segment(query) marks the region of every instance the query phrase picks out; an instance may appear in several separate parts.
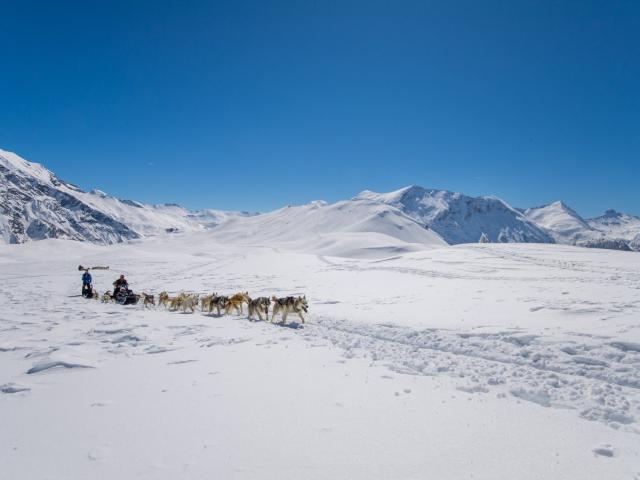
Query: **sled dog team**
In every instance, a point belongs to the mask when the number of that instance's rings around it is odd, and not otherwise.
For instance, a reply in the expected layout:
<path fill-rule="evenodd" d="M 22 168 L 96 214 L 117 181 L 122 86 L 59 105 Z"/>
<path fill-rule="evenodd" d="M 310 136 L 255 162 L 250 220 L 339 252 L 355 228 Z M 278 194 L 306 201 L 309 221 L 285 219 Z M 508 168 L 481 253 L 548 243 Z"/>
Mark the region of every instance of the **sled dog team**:
<path fill-rule="evenodd" d="M 293 313 L 298 315 L 302 323 L 306 323 L 303 314 L 308 312 L 308 304 L 306 296 L 291 296 L 279 298 L 273 295 L 270 299 L 266 297 L 251 298 L 246 291 L 229 296 L 219 295 L 215 293 L 202 297 L 198 294 L 190 294 L 182 293 L 173 297 L 163 290 L 158 296 L 158 306 L 162 306 L 171 311 L 180 310 L 185 313 L 189 312 L 194 313 L 199 304 L 201 311 L 211 314 L 215 310 L 219 317 L 222 313 L 226 315 L 233 311 L 237 314 L 243 314 L 243 304 L 247 304 L 249 320 L 254 321 L 256 315 L 260 321 L 269 321 L 269 308 L 273 303 L 271 322 L 275 319 L 276 315 L 280 313 L 282 323 L 286 322 L 288 314 Z M 155 295 L 143 293 L 138 296 L 143 302 L 144 307 L 156 306 Z M 109 291 L 102 294 L 102 302 L 107 303 L 114 300 Z"/>

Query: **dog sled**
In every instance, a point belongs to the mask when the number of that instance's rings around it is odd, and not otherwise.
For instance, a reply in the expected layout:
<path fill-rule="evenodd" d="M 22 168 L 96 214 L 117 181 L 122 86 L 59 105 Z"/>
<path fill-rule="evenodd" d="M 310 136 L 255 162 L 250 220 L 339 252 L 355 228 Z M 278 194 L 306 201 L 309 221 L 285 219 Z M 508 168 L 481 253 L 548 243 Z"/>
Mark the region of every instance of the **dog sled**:
<path fill-rule="evenodd" d="M 97 294 L 91 286 L 92 285 L 83 285 L 82 290 L 81 296 L 88 299 L 93 299 Z"/>
<path fill-rule="evenodd" d="M 137 304 L 139 297 L 138 295 L 134 294 L 131 290 L 122 288 L 112 296 L 115 302 L 121 305 L 130 305 Z"/>

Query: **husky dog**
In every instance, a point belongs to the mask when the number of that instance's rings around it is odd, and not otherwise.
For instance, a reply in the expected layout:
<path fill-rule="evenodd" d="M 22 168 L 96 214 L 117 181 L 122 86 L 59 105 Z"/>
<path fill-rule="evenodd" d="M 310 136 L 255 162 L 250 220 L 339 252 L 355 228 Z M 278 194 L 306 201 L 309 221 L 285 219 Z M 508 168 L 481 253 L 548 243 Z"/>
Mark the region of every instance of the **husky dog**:
<path fill-rule="evenodd" d="M 269 307 L 271 302 L 269 298 L 265 297 L 259 297 L 255 299 L 250 299 L 248 305 L 248 316 L 249 320 L 253 321 L 253 315 L 256 313 L 261 321 L 268 321 L 268 313 Z M 262 315 L 264 312 L 265 318 L 263 319 Z"/>
<path fill-rule="evenodd" d="M 184 299 L 188 296 L 184 293 L 180 293 L 177 297 L 171 297 L 167 298 L 167 299 L 169 306 L 169 310 L 174 311 L 178 309 L 182 306 Z"/>
<path fill-rule="evenodd" d="M 163 291 L 159 294 L 158 299 L 158 306 L 164 306 L 165 308 L 168 307 L 168 303 L 169 297 L 168 293 L 165 291 Z"/>
<path fill-rule="evenodd" d="M 224 309 L 226 314 L 229 303 L 229 297 L 225 296 L 219 296 L 214 293 L 210 301 L 209 306 L 209 313 L 212 314 L 214 307 L 217 311 L 217 315 L 220 316 L 221 314 L 221 310 Z"/>
<path fill-rule="evenodd" d="M 145 308 L 149 305 L 151 305 L 155 306 L 155 299 L 154 295 L 146 294 L 147 293 L 142 293 L 143 300 L 144 298 L 143 304 Z"/>
<path fill-rule="evenodd" d="M 111 291 L 107 291 L 102 295 L 101 299 L 102 303 L 108 303 L 113 301 L 113 298 L 111 294 Z"/>
<path fill-rule="evenodd" d="M 306 295 L 297 297 L 290 296 L 282 298 L 272 297 L 273 304 L 272 323 L 277 313 L 281 312 L 282 318 L 282 323 L 285 324 L 288 313 L 297 313 L 300 318 L 302 323 L 306 322 L 301 312 L 307 313 L 308 309 L 308 304 Z"/>
<path fill-rule="evenodd" d="M 193 314 L 199 302 L 199 294 L 189 294 L 191 295 L 186 295 L 183 299 L 181 304 L 183 313 L 186 313 L 189 309 Z"/>
<path fill-rule="evenodd" d="M 210 306 L 211 301 L 216 295 L 214 292 L 213 294 L 201 297 L 200 300 L 201 311 L 205 311 L 205 307 L 208 310 Z"/>
<path fill-rule="evenodd" d="M 92 299 L 97 300 L 100 298 L 100 297 L 97 291 L 94 289 L 92 292 Z"/>
<path fill-rule="evenodd" d="M 243 309 L 242 307 L 243 303 L 249 303 L 250 299 L 248 292 L 242 292 L 234 295 L 229 298 L 228 305 L 225 310 L 225 314 L 228 314 L 232 308 L 239 314 L 243 314 Z"/>

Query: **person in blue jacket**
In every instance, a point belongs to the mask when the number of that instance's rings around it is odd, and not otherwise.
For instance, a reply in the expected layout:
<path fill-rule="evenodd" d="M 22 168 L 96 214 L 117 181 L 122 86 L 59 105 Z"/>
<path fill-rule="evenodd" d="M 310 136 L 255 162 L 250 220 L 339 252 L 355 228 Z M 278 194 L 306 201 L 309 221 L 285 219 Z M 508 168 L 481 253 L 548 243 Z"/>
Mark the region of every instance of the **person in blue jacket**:
<path fill-rule="evenodd" d="M 82 276 L 82 284 L 83 282 L 82 290 L 82 294 L 83 296 L 88 297 L 92 296 L 92 277 L 87 268 L 85 270 Z"/>

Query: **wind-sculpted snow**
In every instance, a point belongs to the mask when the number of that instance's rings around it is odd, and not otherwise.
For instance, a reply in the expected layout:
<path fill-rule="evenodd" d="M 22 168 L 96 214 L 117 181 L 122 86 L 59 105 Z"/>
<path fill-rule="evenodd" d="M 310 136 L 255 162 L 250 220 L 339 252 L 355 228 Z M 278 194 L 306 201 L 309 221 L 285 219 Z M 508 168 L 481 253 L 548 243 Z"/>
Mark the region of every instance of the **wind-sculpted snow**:
<path fill-rule="evenodd" d="M 14 394 L 23 392 L 27 392 L 31 389 L 30 388 L 10 383 L 11 384 L 0 385 L 0 393 L 9 394 Z"/>
<path fill-rule="evenodd" d="M 83 368 L 93 368 L 90 366 L 77 363 L 73 363 L 62 361 L 53 361 L 49 362 L 38 363 L 25 372 L 28 374 L 34 374 L 46 371 L 52 369 L 56 369 L 60 368 L 64 369 Z"/>

